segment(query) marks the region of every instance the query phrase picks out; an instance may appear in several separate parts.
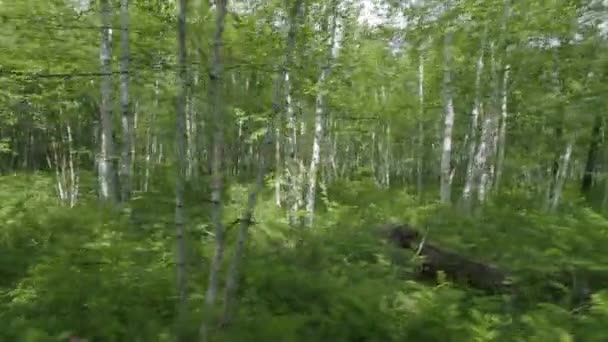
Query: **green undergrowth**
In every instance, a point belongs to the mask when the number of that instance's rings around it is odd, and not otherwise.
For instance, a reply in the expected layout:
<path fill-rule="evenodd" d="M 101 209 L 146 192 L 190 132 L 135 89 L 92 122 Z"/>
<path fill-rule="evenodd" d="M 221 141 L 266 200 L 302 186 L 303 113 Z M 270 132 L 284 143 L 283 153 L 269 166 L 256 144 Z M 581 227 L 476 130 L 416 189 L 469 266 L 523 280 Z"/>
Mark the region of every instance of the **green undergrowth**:
<path fill-rule="evenodd" d="M 608 219 L 580 206 L 568 206 L 552 216 L 524 205 L 514 196 L 505 196 L 470 217 L 435 204 L 420 205 L 403 190 L 382 190 L 371 182 L 358 181 L 332 185 L 321 202 L 313 230 L 303 231 L 290 229 L 271 196 L 262 196 L 256 212 L 239 292 L 239 311 L 233 324 L 215 333 L 216 340 L 226 341 L 607 341 L 608 291 L 594 287 L 589 304 L 582 310 L 575 310 L 563 303 L 546 299 L 538 289 L 540 281 L 561 270 L 584 270 L 596 284 L 606 284 L 602 279 L 608 259 L 602 248 L 608 244 Z M 74 332 L 93 341 L 171 341 L 176 303 L 172 193 L 164 191 L 136 195 L 129 215 L 85 199 L 74 209 L 58 205 L 52 190 L 52 181 L 42 176 L 4 177 L 0 182 L 0 221 L 5 222 L 0 229 L 0 341 L 61 341 Z M 529 300 L 525 306 L 517 306 L 505 296 L 485 296 L 472 289 L 445 282 L 438 285 L 414 282 L 408 274 L 414 266 L 408 253 L 402 252 L 400 263 L 395 263 L 395 250 L 380 239 L 373 228 L 387 221 L 407 221 L 428 234 L 428 240 L 474 259 L 498 265 L 528 283 Z M 200 318 L 207 276 L 206 267 L 213 251 L 208 205 L 192 196 L 189 204 L 188 251 L 188 335 L 193 341 Z M 238 218 L 246 201 L 247 187 L 235 184 L 227 194 L 225 222 L 229 228 L 226 264 L 230 259 L 238 227 L 231 224 Z"/>

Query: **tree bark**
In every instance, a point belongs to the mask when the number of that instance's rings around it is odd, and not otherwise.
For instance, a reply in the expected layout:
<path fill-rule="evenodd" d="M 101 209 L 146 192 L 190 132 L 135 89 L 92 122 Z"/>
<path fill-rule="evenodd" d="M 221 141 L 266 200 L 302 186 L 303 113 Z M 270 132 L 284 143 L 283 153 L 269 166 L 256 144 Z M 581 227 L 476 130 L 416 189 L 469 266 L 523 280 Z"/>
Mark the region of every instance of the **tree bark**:
<path fill-rule="evenodd" d="M 498 141 L 498 153 L 496 167 L 495 189 L 498 191 L 504 169 L 504 165 L 506 145 L 506 133 L 508 118 L 508 88 L 510 72 L 510 65 L 506 64 L 503 72 L 502 89 L 501 116 L 501 120 Z"/>
<path fill-rule="evenodd" d="M 471 205 L 472 195 L 474 191 L 475 181 L 475 156 L 477 149 L 477 132 L 479 128 L 479 118 L 481 110 L 481 99 L 482 93 L 481 84 L 481 80 L 483 73 L 484 65 L 485 37 L 485 33 L 481 43 L 479 56 L 476 67 L 475 90 L 475 96 L 473 108 L 471 112 L 471 121 L 469 135 L 468 158 L 465 183 L 462 194 L 463 200 L 466 210 L 469 210 Z"/>
<path fill-rule="evenodd" d="M 424 65 L 425 63 L 424 52 L 420 50 L 418 73 L 418 93 L 419 107 L 418 130 L 418 155 L 416 169 L 417 192 L 419 201 L 422 201 L 423 197 L 423 185 L 424 159 L 425 154 L 424 151 L 425 136 L 424 125 L 425 90 L 424 83 L 425 78 Z"/>
<path fill-rule="evenodd" d="M 326 110 L 326 102 L 324 85 L 332 69 L 334 59 L 337 57 L 338 49 L 336 45 L 337 25 L 338 20 L 337 15 L 337 5 L 334 1 L 332 5 L 334 9 L 328 47 L 329 51 L 329 55 L 324 66 L 323 66 L 317 83 L 320 87 L 317 94 L 315 104 L 315 116 L 314 133 L 312 153 L 308 174 L 308 186 L 306 200 L 306 213 L 305 226 L 312 227 L 314 216 L 314 211 L 316 196 L 317 179 L 319 166 L 321 162 L 321 145 L 324 140 L 324 129 Z"/>
<path fill-rule="evenodd" d="M 573 147 L 575 140 L 574 136 L 570 138 L 565 150 L 560 160 L 557 174 L 549 208 L 549 212 L 554 212 L 557 210 L 561 197 L 562 192 L 568 175 L 568 171 L 570 166 L 571 158 Z"/>
<path fill-rule="evenodd" d="M 451 58 L 451 49 L 453 32 L 450 30 L 445 34 L 444 50 L 444 78 L 443 82 L 444 92 L 444 102 L 445 110 L 444 125 L 442 149 L 440 167 L 440 199 L 442 203 L 451 203 L 451 197 L 452 171 L 451 163 L 452 145 L 452 137 L 455 118 L 455 114 L 452 91 Z"/>
<path fill-rule="evenodd" d="M 132 113 L 130 109 L 129 96 L 129 61 L 130 57 L 129 46 L 129 0 L 121 0 L 121 54 L 120 77 L 121 91 L 122 133 L 122 148 L 120 168 L 121 201 L 126 203 L 130 198 L 132 189 L 133 169 L 133 150 L 132 150 L 134 138 L 134 122 Z"/>
<path fill-rule="evenodd" d="M 100 151 L 98 155 L 98 169 L 99 193 L 102 200 L 116 203 L 118 199 L 117 174 L 115 167 L 114 129 L 112 115 L 112 99 L 111 48 L 111 8 L 109 0 L 101 0 L 101 16 L 102 24 L 100 49 L 101 79 L 101 93 L 100 116 L 101 129 L 100 140 Z"/>
<path fill-rule="evenodd" d="M 223 188 L 223 169 L 222 164 L 224 144 L 224 111 L 222 79 L 223 75 L 223 68 L 221 52 L 223 43 L 222 36 L 224 31 L 228 0 L 216 0 L 216 18 L 215 31 L 213 39 L 213 55 L 209 75 L 209 97 L 214 123 L 212 170 L 212 220 L 216 241 L 215 252 L 210 265 L 208 284 L 204 305 L 203 312 L 207 317 L 212 318 L 210 314 L 213 310 L 217 295 L 220 269 L 225 247 L 225 230 L 222 222 L 223 214 L 222 192 Z M 203 319 L 200 328 L 200 341 L 207 341 L 209 337 L 209 319 Z"/>
<path fill-rule="evenodd" d="M 187 0 L 179 0 L 177 28 L 178 67 L 179 67 L 177 82 L 178 86 L 178 91 L 176 101 L 176 128 L 175 135 L 177 167 L 175 197 L 175 220 L 177 279 L 178 305 L 178 314 L 177 318 L 178 324 L 178 339 L 182 341 L 182 327 L 185 318 L 187 293 L 186 292 L 186 262 L 185 239 L 184 235 L 185 227 L 185 218 L 184 197 L 187 167 L 187 132 L 186 127 L 187 115 L 186 111 L 187 89 L 187 43 L 186 39 L 187 15 Z"/>

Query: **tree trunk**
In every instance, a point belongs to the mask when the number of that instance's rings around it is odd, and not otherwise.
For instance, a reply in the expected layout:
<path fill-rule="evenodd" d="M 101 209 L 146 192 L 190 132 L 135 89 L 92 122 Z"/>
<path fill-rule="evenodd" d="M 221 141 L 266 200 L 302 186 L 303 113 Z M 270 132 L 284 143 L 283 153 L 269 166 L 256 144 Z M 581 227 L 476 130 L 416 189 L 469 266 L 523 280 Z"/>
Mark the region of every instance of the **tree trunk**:
<path fill-rule="evenodd" d="M 149 190 L 149 185 L 152 166 L 152 156 L 156 149 L 155 147 L 156 143 L 156 119 L 159 101 L 159 97 L 160 93 L 158 75 L 154 82 L 154 99 L 153 101 L 154 105 L 151 111 L 148 121 L 148 126 L 146 129 L 145 166 L 143 184 L 143 191 L 146 192 Z"/>
<path fill-rule="evenodd" d="M 484 149 L 480 155 L 479 163 L 480 177 L 477 185 L 478 195 L 478 201 L 484 202 L 492 184 L 494 173 L 494 165 L 489 158 L 496 158 L 498 138 L 499 121 L 498 104 L 500 102 L 500 93 L 496 59 L 495 54 L 495 43 L 490 43 L 490 53 L 492 84 L 492 94 L 490 110 L 486 113 L 487 117 L 482 130 L 482 137 Z"/>
<path fill-rule="evenodd" d="M 175 197 L 175 217 L 177 280 L 178 304 L 178 314 L 177 318 L 178 326 L 178 340 L 182 340 L 182 326 L 184 322 L 186 311 L 186 258 L 184 230 L 185 230 L 185 218 L 184 197 L 187 167 L 187 134 L 186 127 L 187 115 L 186 111 L 187 89 L 187 43 L 186 39 L 187 15 L 187 0 L 180 0 L 179 5 L 177 34 L 178 46 L 178 66 L 179 68 L 177 81 L 178 89 L 176 101 L 176 130 L 175 134 L 177 166 Z"/>
<path fill-rule="evenodd" d="M 443 139 L 440 168 L 440 199 L 442 203 L 451 203 L 451 198 L 452 169 L 451 164 L 452 142 L 453 129 L 455 118 L 455 113 L 452 94 L 451 65 L 451 49 L 453 32 L 449 31 L 445 34 L 444 51 L 444 101 L 445 111 Z"/>
<path fill-rule="evenodd" d="M 475 180 L 475 156 L 477 149 L 477 132 L 479 128 L 479 119 L 481 108 L 481 95 L 482 97 L 481 81 L 484 65 L 485 38 L 485 34 L 480 47 L 480 54 L 477 62 L 475 84 L 475 96 L 473 108 L 471 112 L 471 121 L 469 134 L 468 159 L 467 163 L 466 178 L 462 196 L 466 211 L 470 209 L 472 197 L 471 196 L 474 190 Z"/>
<path fill-rule="evenodd" d="M 76 153 L 73 148 L 73 138 L 72 133 L 71 126 L 68 121 L 66 125 L 68 156 L 68 161 L 70 184 L 69 199 L 69 203 L 70 207 L 75 207 L 78 197 L 79 187 L 79 177 L 76 169 L 77 161 L 75 161 L 75 157 Z"/>
<path fill-rule="evenodd" d="M 555 212 L 559 204 L 561 198 L 561 194 L 566 181 L 571 160 L 572 151 L 575 140 L 573 136 L 568 143 L 564 152 L 561 158 L 561 162 L 560 162 L 553 192 L 549 208 L 549 212 Z"/>
<path fill-rule="evenodd" d="M 115 166 L 114 132 L 112 114 L 112 93 L 111 52 L 111 8 L 109 0 L 101 0 L 101 12 L 102 28 L 101 33 L 100 56 L 101 72 L 102 76 L 101 83 L 101 100 L 100 111 L 101 133 L 100 151 L 98 157 L 98 178 L 100 187 L 99 191 L 101 199 L 105 201 L 116 202 L 118 198 L 117 177 Z"/>
<path fill-rule="evenodd" d="M 241 217 L 239 224 L 239 230 L 235 252 L 227 277 L 223 311 L 221 321 L 221 325 L 228 325 L 232 320 L 234 303 L 239 280 L 241 262 L 245 253 L 245 247 L 248 239 L 249 231 L 249 227 L 252 223 L 258 193 L 262 190 L 264 185 L 263 180 L 268 171 L 268 164 L 267 159 L 271 151 L 273 130 L 270 126 L 264 140 L 258 163 L 258 168 L 255 182 L 249 194 L 247 206 Z M 274 113 L 278 116 L 281 113 Z M 275 124 L 279 120 L 274 120 Z"/>
<path fill-rule="evenodd" d="M 134 130 L 134 122 L 132 113 L 130 109 L 129 96 L 129 61 L 130 57 L 129 46 L 129 0 L 121 0 L 121 60 L 120 71 L 121 95 L 122 129 L 122 149 L 120 167 L 121 201 L 124 202 L 128 201 L 131 195 L 133 174 L 132 153 Z"/>
<path fill-rule="evenodd" d="M 416 168 L 417 186 L 418 197 L 420 201 L 423 199 L 423 184 L 424 160 L 425 153 L 424 152 L 425 135 L 424 128 L 424 117 L 425 93 L 424 82 L 425 78 L 424 67 L 425 60 L 423 51 L 421 51 L 419 57 L 418 80 L 418 93 L 419 107 L 418 130 L 418 155 Z"/>
<path fill-rule="evenodd" d="M 383 183 L 386 188 L 390 188 L 391 161 L 391 133 L 390 126 L 387 122 L 385 130 L 386 139 L 385 142 L 386 146 L 384 146 L 384 172 Z"/>
<path fill-rule="evenodd" d="M 325 89 L 320 89 L 319 89 L 316 97 L 315 106 L 315 119 L 313 145 L 312 154 L 308 174 L 308 187 L 306 199 L 306 218 L 305 223 L 307 227 L 312 227 L 314 216 L 314 211 L 316 195 L 317 178 L 319 166 L 321 162 L 321 144 L 324 140 L 324 128 L 326 109 Z M 326 63 L 322 68 L 317 84 L 322 88 L 324 88 L 327 79 L 331 71 L 334 61 L 337 56 L 338 49 L 336 44 L 337 28 L 337 5 L 335 2 L 332 4 L 334 12 L 332 17 L 331 33 L 328 46 L 329 54 Z"/>
<path fill-rule="evenodd" d="M 222 222 L 223 214 L 222 192 L 223 188 L 223 169 L 222 165 L 224 142 L 224 106 L 222 93 L 223 89 L 222 84 L 223 69 L 221 53 L 222 45 L 222 35 L 224 31 L 227 4 L 228 0 L 216 0 L 216 26 L 213 41 L 213 55 L 209 75 L 209 97 L 210 107 L 213 113 L 214 126 L 213 143 L 212 176 L 212 221 L 214 228 L 216 244 L 215 252 L 210 266 L 208 284 L 203 311 L 210 319 L 217 296 L 220 268 L 223 257 L 225 245 L 225 230 Z M 210 322 L 203 318 L 200 329 L 200 341 L 207 341 L 209 337 L 208 326 Z"/>
<path fill-rule="evenodd" d="M 501 119 L 499 135 L 498 140 L 498 153 L 496 167 L 495 189 L 498 191 L 504 169 L 504 164 L 506 145 L 506 134 L 508 115 L 508 88 L 510 72 L 510 65 L 507 64 L 503 73 L 502 90 L 501 113 Z"/>
<path fill-rule="evenodd" d="M 285 99 L 285 112 L 286 128 L 284 149 L 285 155 L 285 180 L 287 189 L 288 219 L 290 225 L 295 226 L 297 222 L 297 217 L 301 201 L 297 199 L 301 194 L 298 181 L 299 168 L 299 164 L 296 147 L 298 131 L 292 98 L 292 82 L 290 69 L 294 63 L 294 52 L 296 45 L 296 37 L 299 21 L 301 18 L 303 10 L 303 0 L 295 0 L 293 6 L 290 10 L 290 19 L 286 45 L 285 58 L 281 78 L 284 81 L 282 89 L 282 93 L 277 92 L 275 101 L 277 109 L 282 109 L 279 104 L 283 95 Z"/>

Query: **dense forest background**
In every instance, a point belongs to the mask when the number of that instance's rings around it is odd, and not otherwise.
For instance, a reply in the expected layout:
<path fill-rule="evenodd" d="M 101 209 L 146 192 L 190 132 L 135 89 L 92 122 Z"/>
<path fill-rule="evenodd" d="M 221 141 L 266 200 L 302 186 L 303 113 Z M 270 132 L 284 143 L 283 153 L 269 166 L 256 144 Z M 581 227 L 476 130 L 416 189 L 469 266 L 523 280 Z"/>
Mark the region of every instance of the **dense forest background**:
<path fill-rule="evenodd" d="M 608 341 L 608 157 L 608 2 L 599 0 L 514 1 L 510 0 L 283 0 L 98 0 L 0 0 L 0 222 L 0 341 L 10 341 L 548 341 Z"/>

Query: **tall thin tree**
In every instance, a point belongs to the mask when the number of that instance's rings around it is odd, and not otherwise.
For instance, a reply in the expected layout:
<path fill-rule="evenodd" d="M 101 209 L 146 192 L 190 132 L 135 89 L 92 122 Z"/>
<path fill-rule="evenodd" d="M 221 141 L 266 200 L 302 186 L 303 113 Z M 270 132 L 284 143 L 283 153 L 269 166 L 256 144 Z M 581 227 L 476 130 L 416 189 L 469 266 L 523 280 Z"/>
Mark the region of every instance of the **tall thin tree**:
<path fill-rule="evenodd" d="M 134 122 L 132 113 L 130 109 L 129 96 L 129 61 L 130 57 L 129 44 L 129 0 L 121 0 L 121 53 L 120 76 L 120 86 L 121 84 L 120 99 L 122 117 L 121 121 L 122 125 L 122 143 L 120 167 L 121 202 L 128 201 L 131 195 L 132 187 L 133 167 L 132 163 L 133 157 L 134 131 Z"/>
<path fill-rule="evenodd" d="M 321 161 L 321 145 L 324 140 L 326 119 L 326 98 L 324 89 L 319 89 L 316 96 L 315 107 L 315 117 L 312 153 L 308 174 L 308 187 L 306 195 L 306 215 L 305 222 L 306 226 L 311 227 L 313 223 L 318 171 Z M 324 87 L 332 70 L 334 61 L 337 56 L 339 49 L 337 42 L 338 28 L 338 6 L 337 1 L 333 1 L 332 6 L 332 16 L 328 18 L 330 25 L 331 32 L 328 38 L 328 55 L 323 66 L 317 83 L 322 88 Z"/>
<path fill-rule="evenodd" d="M 185 260 L 186 256 L 184 235 L 185 225 L 184 193 L 185 189 L 187 162 L 186 158 L 187 142 L 186 120 L 187 75 L 187 56 L 186 33 L 187 0 L 179 0 L 177 38 L 178 60 L 179 71 L 177 79 L 178 87 L 178 91 L 176 101 L 176 129 L 175 133 L 177 168 L 175 196 L 175 219 L 177 274 L 178 310 L 178 339 L 181 338 L 180 334 L 185 312 L 186 298 L 186 279 Z"/>
<path fill-rule="evenodd" d="M 212 59 L 209 72 L 208 99 L 212 113 L 214 127 L 213 140 L 212 173 L 212 201 L 213 205 L 212 216 L 216 243 L 215 252 L 210 265 L 208 283 L 203 312 L 207 319 L 203 319 L 199 330 L 200 341 L 207 341 L 209 337 L 209 320 L 215 316 L 209 313 L 213 310 L 217 295 L 219 280 L 220 269 L 225 247 L 225 230 L 222 222 L 223 212 L 222 194 L 223 188 L 223 169 L 222 165 L 224 142 L 224 111 L 222 79 L 223 75 L 223 68 L 221 51 L 223 43 L 222 36 L 224 31 L 228 0 L 216 0 L 216 24 L 213 40 Z"/>
<path fill-rule="evenodd" d="M 111 59 L 112 52 L 111 41 L 111 8 L 109 0 L 102 0 L 100 1 L 102 27 L 101 32 L 100 54 L 101 74 L 102 73 L 100 91 L 101 95 L 100 112 L 100 150 L 97 159 L 98 172 L 99 192 L 101 199 L 116 202 L 118 199 L 117 175 L 115 165 L 114 131 L 112 113 L 112 82 Z"/>
<path fill-rule="evenodd" d="M 451 54 L 453 35 L 452 29 L 448 29 L 445 35 L 444 48 L 444 76 L 443 85 L 445 114 L 444 115 L 444 125 L 442 149 L 440 167 L 440 199 L 442 203 L 449 203 L 451 199 L 452 167 L 452 141 L 453 129 L 455 118 L 455 113 L 452 90 Z"/>

